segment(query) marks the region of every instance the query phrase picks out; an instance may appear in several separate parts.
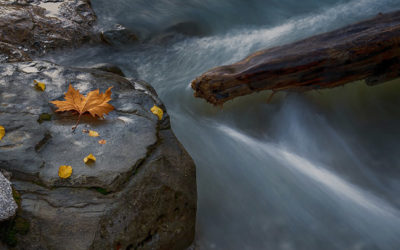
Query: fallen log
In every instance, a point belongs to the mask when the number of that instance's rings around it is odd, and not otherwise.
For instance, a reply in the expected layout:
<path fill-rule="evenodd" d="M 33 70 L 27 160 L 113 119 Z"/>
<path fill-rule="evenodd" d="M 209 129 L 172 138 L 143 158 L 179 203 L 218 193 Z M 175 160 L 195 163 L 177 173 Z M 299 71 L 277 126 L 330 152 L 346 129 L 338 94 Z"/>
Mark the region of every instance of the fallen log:
<path fill-rule="evenodd" d="M 386 14 L 380 14 L 375 18 L 348 26 L 334 31 L 318 35 L 293 43 L 256 52 L 243 60 L 231 65 L 217 67 L 206 72 L 192 81 L 191 85 L 195 92 L 194 96 L 202 98 L 215 105 L 220 105 L 233 98 L 265 90 L 280 91 L 285 90 L 304 91 L 313 89 L 330 88 L 359 80 L 365 79 L 367 84 L 372 85 L 390 80 L 400 76 L 400 10 Z"/>

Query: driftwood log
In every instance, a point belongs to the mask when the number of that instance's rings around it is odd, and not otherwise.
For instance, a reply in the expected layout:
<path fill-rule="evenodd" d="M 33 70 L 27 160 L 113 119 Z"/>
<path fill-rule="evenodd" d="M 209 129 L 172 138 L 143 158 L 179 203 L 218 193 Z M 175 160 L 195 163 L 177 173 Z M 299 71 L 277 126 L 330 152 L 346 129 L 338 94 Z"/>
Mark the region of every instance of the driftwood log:
<path fill-rule="evenodd" d="M 191 85 L 195 92 L 194 96 L 203 98 L 215 105 L 221 105 L 225 102 L 239 96 L 245 95 L 264 90 L 280 91 L 287 90 L 303 91 L 313 89 L 329 88 L 360 80 L 365 79 L 368 85 L 372 85 L 390 80 L 400 76 L 400 11 L 384 14 L 380 14 L 375 18 L 348 26 L 334 31 L 318 35 L 293 43 L 256 52 L 243 60 L 231 65 L 223 66 L 212 69 L 193 80 Z"/>

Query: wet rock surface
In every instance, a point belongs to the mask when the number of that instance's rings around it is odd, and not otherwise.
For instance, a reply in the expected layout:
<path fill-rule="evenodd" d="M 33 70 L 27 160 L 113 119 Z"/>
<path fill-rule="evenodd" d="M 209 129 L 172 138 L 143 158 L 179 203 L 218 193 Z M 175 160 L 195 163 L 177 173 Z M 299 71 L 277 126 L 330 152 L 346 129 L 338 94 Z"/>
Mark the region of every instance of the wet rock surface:
<path fill-rule="evenodd" d="M 106 30 L 101 33 L 101 40 L 107 44 L 114 46 L 122 46 L 131 45 L 137 43 L 139 39 L 138 38 L 135 33 L 126 27 L 123 26 L 119 24 L 115 24 L 111 29 Z"/>
<path fill-rule="evenodd" d="M 1 171 L 0 172 L 0 222 L 11 218 L 15 215 L 17 207 L 17 205 L 14 200 L 13 198 L 11 184 L 9 180 L 3 175 Z"/>
<path fill-rule="evenodd" d="M 108 63 L 100 63 L 98 64 L 92 65 L 88 68 L 96 69 L 107 72 L 113 73 L 124 77 L 125 75 L 121 69 L 116 65 Z"/>
<path fill-rule="evenodd" d="M 195 167 L 190 157 L 179 143 L 170 128 L 169 118 L 166 112 L 161 122 L 150 110 L 154 104 L 166 110 L 150 86 L 139 81 L 132 81 L 118 75 L 100 70 L 64 67 L 45 62 L 34 61 L 22 63 L 0 64 L 0 119 L 7 132 L 0 144 L 0 167 L 12 173 L 12 181 L 20 196 L 20 209 L 18 216 L 29 222 L 29 230 L 18 238 L 17 249 L 142 249 L 183 249 L 193 242 L 196 210 L 196 190 Z M 101 92 L 113 85 L 111 103 L 116 109 L 103 120 L 84 115 L 75 133 L 70 132 L 78 117 L 70 112 L 57 114 L 51 100 L 61 100 L 70 83 L 84 94 L 99 88 Z M 58 178 L 59 165 L 71 165 L 74 171 L 69 179 Z M 46 83 L 46 90 L 42 92 L 34 88 L 33 79 Z M 91 153 L 98 159 L 94 164 L 86 165 L 82 159 Z M 82 131 L 89 129 L 97 131 L 101 137 L 91 137 Z M 107 140 L 105 146 L 98 143 L 99 139 Z M 50 119 L 41 120 L 44 114 Z"/>
<path fill-rule="evenodd" d="M 12 1 L 5 0 L 0 0 L 0 62 L 29 61 L 31 56 L 40 56 L 51 50 L 69 47 L 76 47 L 88 42 L 96 42 L 100 41 L 100 37 L 94 33 L 93 25 L 96 20 L 96 16 L 91 7 L 89 0 L 19 0 Z"/>
<path fill-rule="evenodd" d="M 32 59 L 31 58 L 26 52 L 21 49 L 20 49 L 13 45 L 7 43 L 1 42 L 0 43 L 0 63 L 15 62 L 25 61 L 29 61 Z"/>

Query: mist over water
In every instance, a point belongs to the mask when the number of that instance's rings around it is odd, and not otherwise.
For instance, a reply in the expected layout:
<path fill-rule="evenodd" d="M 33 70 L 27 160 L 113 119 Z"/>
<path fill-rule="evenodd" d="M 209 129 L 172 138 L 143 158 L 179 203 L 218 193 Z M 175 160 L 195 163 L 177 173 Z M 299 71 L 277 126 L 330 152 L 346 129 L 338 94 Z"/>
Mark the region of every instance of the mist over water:
<path fill-rule="evenodd" d="M 378 13 L 400 9 L 400 0 L 326 0 L 322 1 L 264 0 L 137 0 L 91 1 L 99 19 L 99 29 L 106 29 L 118 22 L 136 31 L 146 43 L 117 48 L 100 47 L 86 48 L 49 55 L 48 59 L 62 64 L 82 66 L 100 62 L 114 63 L 121 67 L 126 75 L 145 80 L 154 86 L 167 108 L 174 132 L 196 162 L 198 186 L 198 211 L 196 241 L 198 249 L 307 249 L 339 249 L 369 250 L 374 249 L 400 250 L 400 80 L 372 87 L 360 82 L 329 90 L 299 94 L 278 93 L 270 104 L 265 103 L 270 93 L 266 92 L 244 97 L 228 102 L 222 109 L 213 107 L 202 100 L 194 98 L 189 84 L 196 76 L 213 67 L 234 62 L 257 50 L 287 43 L 372 17 Z M 157 40 L 157 34 L 180 22 L 194 22 L 208 32 L 203 37 L 187 37 L 179 35 L 169 41 Z"/>

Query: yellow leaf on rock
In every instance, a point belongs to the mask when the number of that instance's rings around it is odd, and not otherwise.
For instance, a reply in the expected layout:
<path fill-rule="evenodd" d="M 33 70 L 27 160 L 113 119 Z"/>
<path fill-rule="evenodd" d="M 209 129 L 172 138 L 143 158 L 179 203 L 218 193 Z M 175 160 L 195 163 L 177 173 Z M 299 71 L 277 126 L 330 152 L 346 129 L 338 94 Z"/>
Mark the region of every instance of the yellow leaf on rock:
<path fill-rule="evenodd" d="M 5 128 L 2 126 L 0 126 L 0 139 L 1 141 L 4 136 L 5 134 Z"/>
<path fill-rule="evenodd" d="M 46 85 L 42 82 L 40 82 L 36 80 L 34 80 L 35 86 L 38 90 L 44 91 L 46 89 Z"/>
<path fill-rule="evenodd" d="M 85 164 L 87 164 L 92 163 L 96 161 L 96 157 L 91 154 L 88 155 L 88 156 L 83 159 L 85 160 L 83 160 Z"/>
<path fill-rule="evenodd" d="M 89 130 L 89 136 L 94 137 L 98 137 L 99 135 L 99 133 L 95 131 L 91 130 Z"/>
<path fill-rule="evenodd" d="M 157 106 L 155 105 L 151 108 L 151 112 L 154 114 L 158 116 L 159 120 L 161 120 L 163 116 L 163 110 Z"/>
<path fill-rule="evenodd" d="M 98 143 L 103 145 L 106 144 L 106 140 L 102 139 L 103 140 L 99 140 Z"/>
<path fill-rule="evenodd" d="M 97 116 L 103 118 L 104 114 L 107 114 L 115 108 L 112 105 L 108 103 L 111 99 L 111 87 L 106 90 L 105 93 L 100 93 L 99 89 L 88 92 L 87 96 L 83 96 L 80 92 L 72 87 L 72 85 L 69 85 L 69 89 L 65 95 L 65 101 L 50 101 L 59 108 L 55 111 L 57 112 L 71 111 L 72 110 L 77 111 L 81 115 L 86 112 L 90 113 L 93 117 Z"/>
<path fill-rule="evenodd" d="M 63 165 L 59 167 L 59 169 L 58 173 L 59 177 L 65 179 L 70 177 L 72 173 L 72 167 L 70 166 Z"/>
<path fill-rule="evenodd" d="M 108 103 L 111 99 L 111 86 L 103 93 L 99 93 L 99 89 L 88 92 L 87 96 L 83 96 L 79 91 L 73 88 L 70 83 L 69 88 L 64 97 L 65 101 L 60 101 L 58 100 L 50 102 L 59 108 L 55 112 L 73 111 L 77 111 L 79 114 L 78 120 L 76 124 L 73 128 L 74 132 L 79 122 L 81 117 L 84 113 L 88 113 L 95 117 L 97 116 L 104 119 L 104 115 L 114 110 L 114 107 Z"/>

